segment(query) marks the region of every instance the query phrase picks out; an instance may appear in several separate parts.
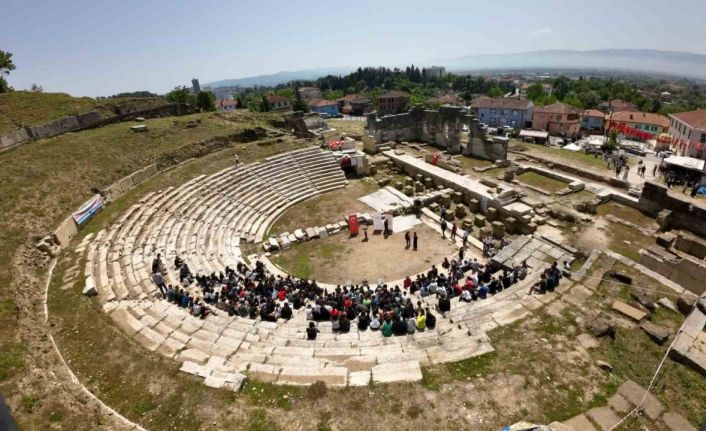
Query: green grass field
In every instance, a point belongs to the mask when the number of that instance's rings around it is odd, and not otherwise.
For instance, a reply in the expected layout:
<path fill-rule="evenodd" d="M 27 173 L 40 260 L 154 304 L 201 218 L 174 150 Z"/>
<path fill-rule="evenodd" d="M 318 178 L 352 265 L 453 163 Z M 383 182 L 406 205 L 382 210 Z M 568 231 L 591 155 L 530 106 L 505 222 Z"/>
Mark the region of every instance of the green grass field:
<path fill-rule="evenodd" d="M 162 98 L 116 98 L 97 100 L 87 97 L 73 97 L 64 93 L 37 93 L 21 91 L 0 94 L 0 134 L 8 132 L 19 127 L 40 124 L 63 117 L 96 110 L 103 116 L 114 115 L 117 106 L 129 106 L 133 109 L 138 109 L 156 106 L 166 103 Z"/>

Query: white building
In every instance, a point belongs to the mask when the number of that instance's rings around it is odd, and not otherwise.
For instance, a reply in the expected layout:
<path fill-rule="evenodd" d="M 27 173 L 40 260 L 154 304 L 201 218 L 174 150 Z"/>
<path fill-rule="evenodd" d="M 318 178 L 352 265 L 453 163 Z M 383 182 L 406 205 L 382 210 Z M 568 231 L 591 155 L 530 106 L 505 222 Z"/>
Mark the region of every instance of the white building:
<path fill-rule="evenodd" d="M 677 141 L 676 146 L 677 150 L 681 155 L 703 159 L 706 158 L 706 109 L 701 109 L 693 111 L 670 114 L 670 119 L 669 136 Z"/>

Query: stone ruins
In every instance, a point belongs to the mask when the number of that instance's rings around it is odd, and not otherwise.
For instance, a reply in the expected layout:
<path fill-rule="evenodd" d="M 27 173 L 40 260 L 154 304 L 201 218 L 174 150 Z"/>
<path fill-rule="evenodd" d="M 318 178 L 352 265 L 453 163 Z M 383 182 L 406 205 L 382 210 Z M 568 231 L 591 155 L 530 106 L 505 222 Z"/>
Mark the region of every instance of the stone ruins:
<path fill-rule="evenodd" d="M 426 110 L 420 107 L 415 107 L 407 113 L 378 117 L 376 111 L 366 115 L 366 134 L 363 139 L 365 151 L 373 154 L 386 146 L 388 142 L 425 142 L 442 149 L 451 154 L 458 154 L 462 152 L 466 155 L 493 161 L 507 159 L 507 138 L 497 138 L 489 139 L 486 134 L 478 125 L 478 121 L 462 107 L 448 106 L 443 106 L 436 110 Z M 464 148 L 461 137 L 464 125 L 469 127 L 469 143 Z"/>

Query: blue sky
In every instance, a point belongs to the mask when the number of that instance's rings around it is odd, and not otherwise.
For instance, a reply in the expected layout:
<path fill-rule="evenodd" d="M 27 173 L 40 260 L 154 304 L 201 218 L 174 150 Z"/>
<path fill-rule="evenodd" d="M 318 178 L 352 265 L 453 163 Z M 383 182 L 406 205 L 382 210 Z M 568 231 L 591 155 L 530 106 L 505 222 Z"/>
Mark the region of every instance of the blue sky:
<path fill-rule="evenodd" d="M 646 48 L 706 53 L 706 0 L 678 0 L 670 2 L 651 0 L 594 0 L 586 2 L 545 0 L 534 1 L 520 0 L 490 1 L 398 0 L 312 1 L 183 1 L 125 0 L 121 1 L 87 0 L 59 1 L 3 0 L 0 9 L 0 49 L 12 52 L 16 68 L 8 79 L 16 89 L 25 89 L 36 83 L 51 91 L 90 96 L 107 95 L 122 91 L 146 90 L 164 92 L 197 76 L 202 82 L 318 67 L 373 65 L 397 65 L 478 54 L 510 53 L 541 49 Z"/>

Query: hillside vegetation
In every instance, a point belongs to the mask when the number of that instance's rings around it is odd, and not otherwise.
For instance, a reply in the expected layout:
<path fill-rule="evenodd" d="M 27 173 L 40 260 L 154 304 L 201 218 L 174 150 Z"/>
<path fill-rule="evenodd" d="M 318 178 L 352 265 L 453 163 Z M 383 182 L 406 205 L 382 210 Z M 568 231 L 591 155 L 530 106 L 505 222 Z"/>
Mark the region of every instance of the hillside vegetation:
<path fill-rule="evenodd" d="M 64 93 L 45 93 L 17 91 L 0 94 L 0 134 L 7 132 L 19 127 L 44 123 L 59 118 L 80 113 L 97 110 L 104 116 L 114 115 L 119 108 L 141 109 L 166 103 L 163 98 L 155 97 L 141 98 L 129 97 L 98 100 L 87 97 L 74 97 Z"/>
<path fill-rule="evenodd" d="M 34 240 L 52 230 L 98 189 L 102 188 L 139 169 L 168 157 L 168 162 L 183 160 L 172 155 L 181 154 L 207 163 L 197 166 L 192 162 L 170 172 L 171 183 L 178 184 L 186 180 L 172 174 L 181 173 L 187 178 L 221 168 L 231 163 L 235 151 L 243 162 L 259 159 L 274 152 L 290 150 L 305 143 L 273 127 L 272 122 L 281 118 L 275 114 L 255 114 L 245 110 L 227 115 L 211 113 L 146 120 L 149 130 L 145 133 L 133 133 L 126 122 L 28 143 L 0 154 L 0 210 L 4 214 L 0 224 L 0 260 L 6 264 L 0 266 L 0 327 L 5 329 L 0 332 L 0 393 L 7 398 L 21 424 L 32 423 L 25 429 L 49 429 L 45 421 L 56 422 L 56 412 L 62 412 L 64 426 L 77 417 L 90 416 L 91 412 L 68 407 L 77 403 L 55 387 L 46 384 L 47 379 L 54 379 L 47 370 L 47 363 L 57 361 L 47 340 L 42 308 L 43 276 L 47 269 L 48 257 L 34 248 Z M 91 99 L 69 99 L 60 95 L 65 100 L 79 100 L 74 109 L 93 108 Z M 227 144 L 211 147 L 197 143 L 219 137 Z M 37 112 L 20 112 L 17 116 L 45 121 Z M 254 136 L 257 142 L 239 143 L 238 136 Z M 23 99 L 12 93 L 7 100 Z M 26 409 L 17 411 L 16 406 L 26 404 Z M 194 151 L 195 147 L 215 152 Z"/>

